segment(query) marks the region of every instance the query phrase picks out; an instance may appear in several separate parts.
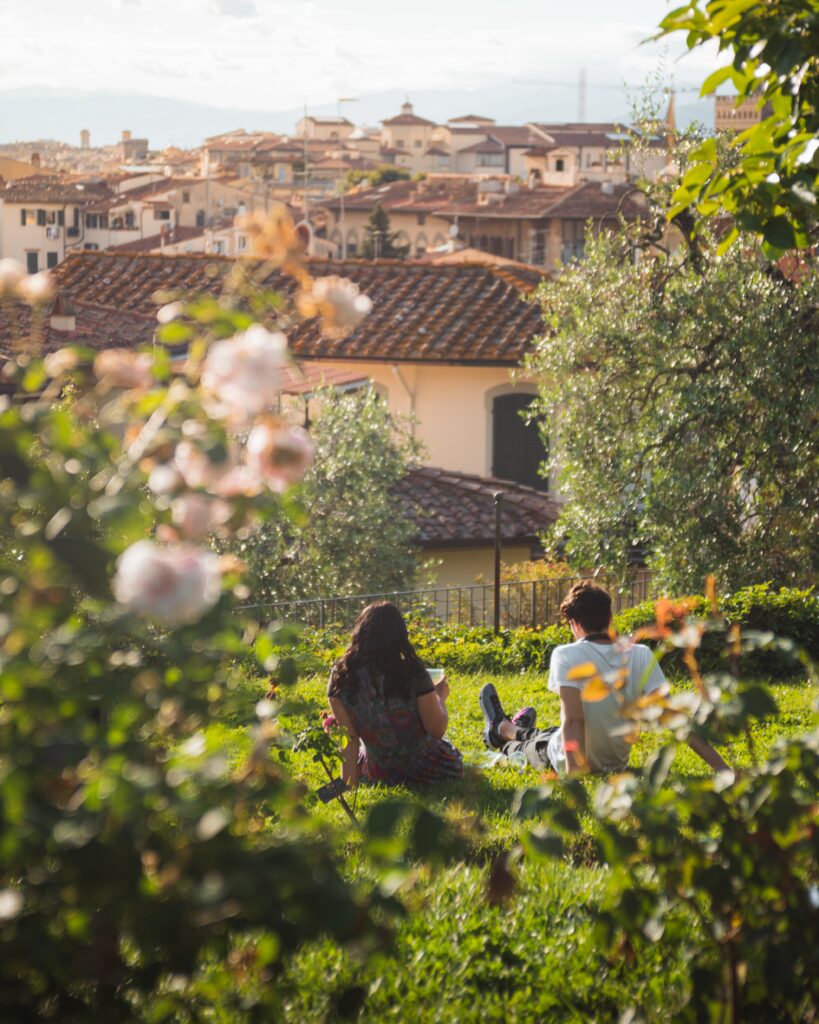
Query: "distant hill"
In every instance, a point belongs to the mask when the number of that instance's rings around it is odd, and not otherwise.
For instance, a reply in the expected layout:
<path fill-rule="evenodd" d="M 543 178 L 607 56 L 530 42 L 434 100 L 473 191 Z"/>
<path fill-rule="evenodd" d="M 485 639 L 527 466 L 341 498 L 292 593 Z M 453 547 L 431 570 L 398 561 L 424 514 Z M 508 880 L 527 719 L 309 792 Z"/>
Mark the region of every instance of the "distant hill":
<path fill-rule="evenodd" d="M 91 133 L 91 145 L 109 145 L 118 141 L 123 130 L 130 130 L 135 137 L 148 137 L 152 149 L 173 145 L 185 148 L 197 145 L 207 136 L 238 128 L 291 133 L 304 109 L 270 110 L 215 107 L 183 100 L 132 93 L 29 88 L 16 90 L 0 90 L 0 144 L 22 140 L 51 139 L 79 144 L 79 132 L 86 127 Z M 440 121 L 470 113 L 494 118 L 500 123 L 523 123 L 527 121 L 568 121 L 577 119 L 577 100 L 575 88 L 512 81 L 476 90 L 417 90 L 410 97 L 418 114 Z M 344 106 L 344 114 L 359 124 L 374 124 L 396 113 L 407 95 L 398 89 L 362 95 L 357 103 Z M 627 101 L 618 91 L 596 91 L 590 82 L 587 103 L 587 120 L 626 120 Z M 710 100 L 676 105 L 681 126 L 694 117 L 712 127 L 713 111 Z M 310 106 L 311 114 L 335 114 L 335 103 Z"/>

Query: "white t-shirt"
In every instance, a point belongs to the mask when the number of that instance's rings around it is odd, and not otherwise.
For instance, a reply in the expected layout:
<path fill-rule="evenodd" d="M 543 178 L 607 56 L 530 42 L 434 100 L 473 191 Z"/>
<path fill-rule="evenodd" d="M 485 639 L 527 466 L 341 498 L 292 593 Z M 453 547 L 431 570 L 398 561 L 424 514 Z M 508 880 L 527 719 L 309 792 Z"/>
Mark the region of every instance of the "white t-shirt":
<path fill-rule="evenodd" d="M 548 688 L 557 694 L 564 687 L 582 690 L 587 682 L 566 679 L 571 668 L 590 662 L 596 663 L 604 682 L 612 683 L 623 668 L 627 670 L 626 684 L 601 701 L 583 703 L 585 724 L 585 753 L 592 770 L 603 773 L 622 771 L 628 764 L 630 745 L 624 735 L 616 733 L 625 723 L 618 711 L 622 703 L 631 703 L 641 695 L 654 691 L 665 683 L 665 678 L 650 649 L 644 645 L 603 644 L 583 640 L 557 647 L 551 655 Z M 550 762 L 556 771 L 562 773 L 567 770 L 562 727 L 550 737 L 547 750 Z"/>

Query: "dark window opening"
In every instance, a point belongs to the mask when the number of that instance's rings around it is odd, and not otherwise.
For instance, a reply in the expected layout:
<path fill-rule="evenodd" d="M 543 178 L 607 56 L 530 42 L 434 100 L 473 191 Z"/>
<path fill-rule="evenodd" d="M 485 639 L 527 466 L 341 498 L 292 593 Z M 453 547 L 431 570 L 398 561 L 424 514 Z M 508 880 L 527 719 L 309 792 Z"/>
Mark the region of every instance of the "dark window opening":
<path fill-rule="evenodd" d="M 534 399 L 531 394 L 509 394 L 499 396 L 493 400 L 493 454 L 492 475 L 500 479 L 512 481 L 543 491 L 548 491 L 548 480 L 539 474 L 539 468 L 548 456 L 548 451 L 542 440 L 536 423 L 527 423 L 522 413 L 529 408 Z"/>
<path fill-rule="evenodd" d="M 27 273 L 32 274 L 37 273 L 39 269 L 39 252 L 26 252 L 26 259 Z"/>
<path fill-rule="evenodd" d="M 47 253 L 47 269 L 52 269 L 56 267 L 58 263 L 58 253 L 51 251 Z"/>

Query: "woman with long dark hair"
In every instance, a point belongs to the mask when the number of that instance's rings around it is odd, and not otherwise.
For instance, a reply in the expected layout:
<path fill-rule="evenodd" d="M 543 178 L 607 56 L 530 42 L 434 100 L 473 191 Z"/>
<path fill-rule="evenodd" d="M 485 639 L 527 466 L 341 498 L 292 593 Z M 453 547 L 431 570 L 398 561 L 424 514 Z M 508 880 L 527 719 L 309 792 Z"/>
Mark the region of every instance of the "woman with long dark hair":
<path fill-rule="evenodd" d="M 348 785 L 354 785 L 359 778 L 388 785 L 418 785 L 463 776 L 461 754 L 443 738 L 448 722 L 446 703 L 450 689 L 445 677 L 434 685 L 409 639 L 406 624 L 399 610 L 391 602 L 381 601 L 367 606 L 356 620 L 349 648 L 332 668 L 328 688 L 328 695 L 334 715 L 350 739 L 345 750 L 342 777 Z"/>

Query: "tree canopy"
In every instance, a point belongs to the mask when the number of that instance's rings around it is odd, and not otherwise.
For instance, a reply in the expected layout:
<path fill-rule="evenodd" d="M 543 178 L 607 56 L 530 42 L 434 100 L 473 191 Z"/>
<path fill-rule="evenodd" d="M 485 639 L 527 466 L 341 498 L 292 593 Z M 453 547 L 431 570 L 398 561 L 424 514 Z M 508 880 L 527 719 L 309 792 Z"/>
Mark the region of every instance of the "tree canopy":
<path fill-rule="evenodd" d="M 241 546 L 240 555 L 248 562 L 255 599 L 280 600 L 401 589 L 411 586 L 417 569 L 413 522 L 403 516 L 391 489 L 405 474 L 417 451 L 408 431 L 393 421 L 385 404 L 372 389 L 362 393 L 343 394 L 329 389 L 322 394 L 319 413 L 310 429 L 317 454 L 303 481 L 301 499 L 310 516 L 295 523 L 286 513 L 269 520 Z"/>
<path fill-rule="evenodd" d="M 589 242 L 585 260 L 540 288 L 548 328 L 528 363 L 541 382 L 540 413 L 559 428 L 552 440 L 551 469 L 560 474 L 559 490 L 568 500 L 560 522 L 572 559 L 581 564 L 623 568 L 634 545 L 647 545 L 649 562 L 664 585 L 685 589 L 698 587 L 711 571 L 726 585 L 771 579 L 782 582 L 807 578 L 819 565 L 817 402 L 819 359 L 816 346 L 818 285 L 814 272 L 789 281 L 771 268 L 748 238 L 719 257 L 712 239 L 698 248 L 696 261 L 634 249 L 638 226 L 619 236 L 606 234 Z"/>
<path fill-rule="evenodd" d="M 364 229 L 365 233 L 362 249 L 362 255 L 365 259 L 388 258 L 405 258 L 408 254 L 409 246 L 397 244 L 398 233 L 391 232 L 389 215 L 379 202 L 372 212 Z"/>
<path fill-rule="evenodd" d="M 662 21 L 660 36 L 685 31 L 689 49 L 714 42 L 731 60 L 704 80 L 702 95 L 713 94 L 723 83 L 731 81 L 740 101 L 753 97 L 764 114 L 761 121 L 736 137 L 737 158 L 731 167 L 720 162 L 715 139 L 706 139 L 694 153 L 677 190 L 669 217 L 694 204 L 701 214 L 727 213 L 733 217 L 736 227 L 725 240 L 725 246 L 742 230 L 760 234 L 767 254 L 773 258 L 788 249 L 815 244 L 817 233 L 817 186 L 819 171 L 819 0 L 698 0 L 672 10 Z"/>

